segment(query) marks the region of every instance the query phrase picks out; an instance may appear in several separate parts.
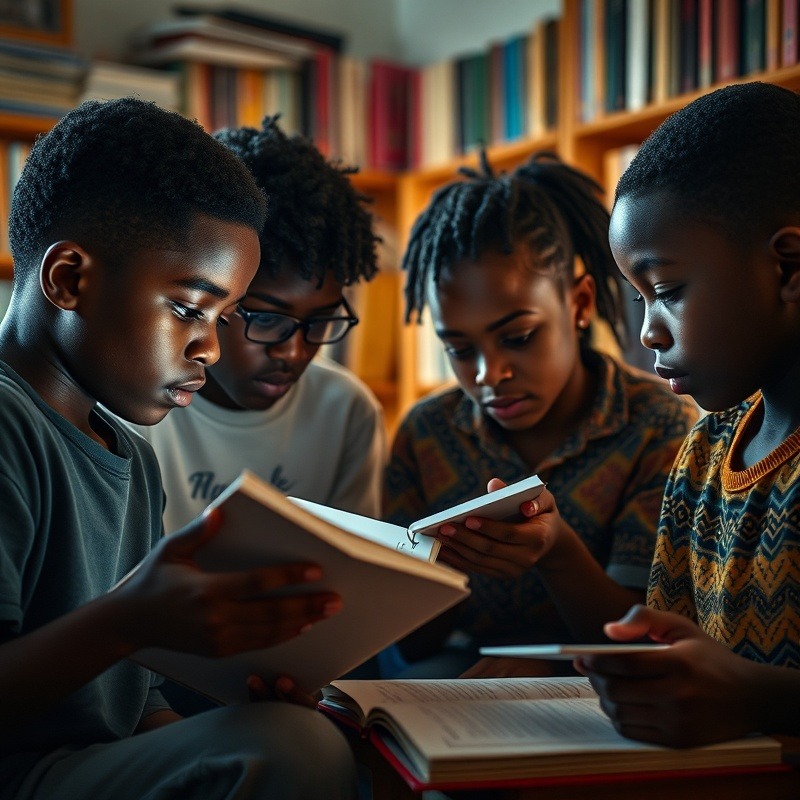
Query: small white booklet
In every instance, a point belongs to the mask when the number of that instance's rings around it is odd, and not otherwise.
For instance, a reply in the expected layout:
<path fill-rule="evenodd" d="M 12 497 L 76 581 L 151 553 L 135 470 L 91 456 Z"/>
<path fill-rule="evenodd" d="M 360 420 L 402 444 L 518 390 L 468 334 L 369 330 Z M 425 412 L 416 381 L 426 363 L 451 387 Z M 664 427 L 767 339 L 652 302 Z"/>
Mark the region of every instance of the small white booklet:
<path fill-rule="evenodd" d="M 440 542 L 434 538 L 439 527 L 448 522 L 463 523 L 470 515 L 499 520 L 509 520 L 518 517 L 521 503 L 537 498 L 546 485 L 535 475 L 491 492 L 413 522 L 407 529 L 400 526 L 293 497 L 289 499 L 322 519 L 360 536 L 431 561 L 435 560 L 440 548 Z"/>

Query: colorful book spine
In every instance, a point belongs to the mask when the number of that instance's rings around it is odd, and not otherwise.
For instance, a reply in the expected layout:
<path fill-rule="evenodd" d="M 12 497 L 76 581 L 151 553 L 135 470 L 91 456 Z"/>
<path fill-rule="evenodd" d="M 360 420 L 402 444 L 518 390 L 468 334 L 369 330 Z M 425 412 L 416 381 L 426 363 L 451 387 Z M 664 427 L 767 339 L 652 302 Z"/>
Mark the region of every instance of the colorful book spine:
<path fill-rule="evenodd" d="M 800 3 L 796 0 L 783 0 L 782 29 L 781 67 L 791 66 L 798 62 L 798 36 L 799 10 Z"/>
<path fill-rule="evenodd" d="M 740 18 L 741 8 L 738 0 L 718 0 L 717 6 L 716 43 L 716 60 L 715 77 L 717 82 L 725 82 L 736 78 L 740 73 Z"/>

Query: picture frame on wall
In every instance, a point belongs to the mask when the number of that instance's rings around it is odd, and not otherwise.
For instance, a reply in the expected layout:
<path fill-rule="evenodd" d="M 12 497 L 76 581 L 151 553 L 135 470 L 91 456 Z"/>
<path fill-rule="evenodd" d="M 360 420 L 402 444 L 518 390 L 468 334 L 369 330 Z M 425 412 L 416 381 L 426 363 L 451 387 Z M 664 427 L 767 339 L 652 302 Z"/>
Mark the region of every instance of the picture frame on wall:
<path fill-rule="evenodd" d="M 0 0 L 0 37 L 27 40 L 43 44 L 68 45 L 72 43 L 72 0 Z"/>

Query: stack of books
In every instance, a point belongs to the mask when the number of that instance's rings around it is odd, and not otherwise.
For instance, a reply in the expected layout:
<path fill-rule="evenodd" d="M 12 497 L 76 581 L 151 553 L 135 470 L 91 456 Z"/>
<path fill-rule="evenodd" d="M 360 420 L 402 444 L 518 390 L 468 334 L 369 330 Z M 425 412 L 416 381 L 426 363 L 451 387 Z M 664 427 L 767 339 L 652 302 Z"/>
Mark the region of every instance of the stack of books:
<path fill-rule="evenodd" d="M 0 111 L 59 118 L 76 105 L 82 79 L 87 65 L 84 59 L 65 48 L 28 44 L 13 40 L 0 40 Z"/>

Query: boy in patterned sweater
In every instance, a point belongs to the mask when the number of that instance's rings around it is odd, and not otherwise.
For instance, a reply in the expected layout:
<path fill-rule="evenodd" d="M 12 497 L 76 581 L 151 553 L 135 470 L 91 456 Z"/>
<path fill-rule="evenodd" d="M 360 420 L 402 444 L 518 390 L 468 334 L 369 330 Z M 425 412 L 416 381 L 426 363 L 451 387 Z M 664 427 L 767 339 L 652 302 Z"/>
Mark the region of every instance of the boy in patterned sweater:
<path fill-rule="evenodd" d="M 618 185 L 610 232 L 612 250 L 623 273 L 647 307 L 640 338 L 657 354 L 656 368 L 678 394 L 689 394 L 711 413 L 695 426 L 679 453 L 667 485 L 646 607 L 634 607 L 624 619 L 605 626 L 613 640 L 649 639 L 672 644 L 668 649 L 648 654 L 583 657 L 575 665 L 589 676 L 618 731 L 632 738 L 675 746 L 700 745 L 753 732 L 800 733 L 800 479 L 800 153 L 795 142 L 800 125 L 800 95 L 772 85 L 752 82 L 720 89 L 695 101 L 665 121 L 645 143 Z"/>

